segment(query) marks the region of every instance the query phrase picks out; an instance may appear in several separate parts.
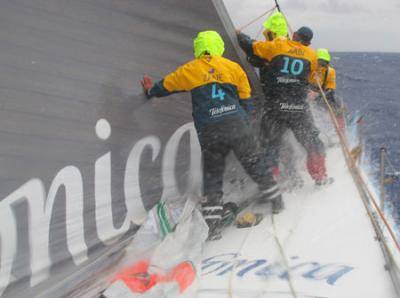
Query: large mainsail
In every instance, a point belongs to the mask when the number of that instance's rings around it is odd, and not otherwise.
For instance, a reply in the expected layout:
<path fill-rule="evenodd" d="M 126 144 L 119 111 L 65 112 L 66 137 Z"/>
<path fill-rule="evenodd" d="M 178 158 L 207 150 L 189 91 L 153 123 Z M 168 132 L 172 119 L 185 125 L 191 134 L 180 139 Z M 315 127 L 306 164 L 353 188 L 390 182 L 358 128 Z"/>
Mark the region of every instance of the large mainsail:
<path fill-rule="evenodd" d="M 200 187 L 199 172 L 200 157 L 197 151 L 197 139 L 192 125 L 190 96 L 186 93 L 150 102 L 143 96 L 139 81 L 144 73 L 160 78 L 177 66 L 192 59 L 192 40 L 199 30 L 213 29 L 219 31 L 226 41 L 226 56 L 238 61 L 238 56 L 229 39 L 212 1 L 139 0 L 129 1 L 94 0 L 80 1 L 17 1 L 1 2 L 0 59 L 1 68 L 0 81 L 0 223 L 1 235 L 0 294 L 6 297 L 32 297 L 44 292 L 50 297 L 61 296 L 73 288 L 75 284 L 86 277 L 85 270 L 92 262 L 112 249 L 118 250 L 121 241 L 134 233 L 145 217 L 147 211 L 163 197 L 178 196 L 188 191 L 199 192 Z"/>

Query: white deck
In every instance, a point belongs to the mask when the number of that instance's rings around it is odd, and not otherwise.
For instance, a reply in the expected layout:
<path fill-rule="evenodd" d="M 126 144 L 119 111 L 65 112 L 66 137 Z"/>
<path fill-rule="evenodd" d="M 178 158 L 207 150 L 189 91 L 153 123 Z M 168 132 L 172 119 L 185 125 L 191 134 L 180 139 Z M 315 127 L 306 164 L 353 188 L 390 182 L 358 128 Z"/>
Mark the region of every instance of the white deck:
<path fill-rule="evenodd" d="M 263 221 L 256 227 L 245 229 L 228 228 L 225 232 L 222 240 L 208 243 L 204 255 L 199 297 L 215 298 L 220 297 L 252 298 L 271 297 L 348 297 L 355 298 L 359 297 L 384 298 L 396 297 L 390 276 L 384 268 L 384 257 L 361 199 L 346 166 L 341 150 L 336 147 L 328 150 L 327 166 L 331 176 L 336 180 L 333 184 L 317 191 L 309 178 L 305 176 L 306 182 L 304 188 L 293 193 L 284 194 L 286 208 L 281 214 L 274 216 L 275 225 L 273 225 L 268 205 L 258 205 L 251 207 L 255 211 L 267 214 Z M 286 265 L 276 238 L 279 238 L 288 266 Z M 291 290 L 287 275 L 289 266 L 291 284 L 295 294 Z"/>

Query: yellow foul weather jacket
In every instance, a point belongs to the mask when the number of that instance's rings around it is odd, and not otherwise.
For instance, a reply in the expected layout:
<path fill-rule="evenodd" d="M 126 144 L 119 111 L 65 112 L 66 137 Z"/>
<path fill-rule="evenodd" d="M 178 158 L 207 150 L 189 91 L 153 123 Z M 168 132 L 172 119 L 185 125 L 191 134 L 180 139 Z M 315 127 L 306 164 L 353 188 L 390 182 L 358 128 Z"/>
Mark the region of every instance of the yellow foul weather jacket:
<path fill-rule="evenodd" d="M 181 66 L 175 71 L 167 75 L 152 88 L 149 92 L 149 96 L 163 97 L 178 92 L 191 92 L 192 100 L 192 111 L 195 124 L 198 129 L 205 125 L 221 121 L 227 119 L 234 119 L 235 117 L 246 118 L 247 116 L 245 110 L 250 103 L 251 95 L 251 90 L 247 76 L 240 65 L 228 59 L 221 57 L 204 55 Z"/>
<path fill-rule="evenodd" d="M 270 106 L 280 108 L 284 104 L 299 106 L 303 105 L 306 100 L 307 95 L 310 84 L 315 84 L 315 77 L 317 70 L 317 55 L 313 49 L 298 42 L 283 38 L 277 38 L 272 41 L 255 41 L 250 39 L 247 35 L 240 33 L 238 39 L 241 48 L 246 52 L 247 56 L 255 56 L 268 62 L 268 68 L 263 76 L 263 83 L 268 89 L 267 99 Z"/>
<path fill-rule="evenodd" d="M 318 70 L 318 76 L 323 90 L 327 90 L 331 89 L 332 90 L 336 90 L 336 72 L 334 68 L 328 65 L 329 66 L 323 67 L 319 67 Z"/>

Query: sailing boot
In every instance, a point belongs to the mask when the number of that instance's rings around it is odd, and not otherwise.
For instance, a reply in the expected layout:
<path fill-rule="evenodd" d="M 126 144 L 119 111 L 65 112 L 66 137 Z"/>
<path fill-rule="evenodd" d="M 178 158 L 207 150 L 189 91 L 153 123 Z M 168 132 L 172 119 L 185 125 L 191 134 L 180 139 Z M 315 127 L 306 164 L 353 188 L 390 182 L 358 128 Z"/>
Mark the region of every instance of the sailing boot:
<path fill-rule="evenodd" d="M 225 227 L 228 226 L 232 223 L 233 223 L 238 213 L 239 208 L 237 204 L 233 202 L 228 202 L 224 204 L 223 205 L 223 209 L 221 226 Z"/>
<path fill-rule="evenodd" d="M 201 208 L 203 216 L 209 228 L 209 232 L 207 240 L 209 241 L 218 240 L 222 238 L 221 231 L 221 225 L 223 210 L 222 195 L 220 194 L 207 195 L 205 202 L 202 202 Z"/>
<path fill-rule="evenodd" d="M 271 202 L 272 204 L 272 213 L 277 214 L 283 210 L 284 206 L 284 205 L 281 193 L 279 186 L 275 183 L 269 188 L 265 189 L 261 191 L 262 196 L 260 200 L 261 203 Z"/>

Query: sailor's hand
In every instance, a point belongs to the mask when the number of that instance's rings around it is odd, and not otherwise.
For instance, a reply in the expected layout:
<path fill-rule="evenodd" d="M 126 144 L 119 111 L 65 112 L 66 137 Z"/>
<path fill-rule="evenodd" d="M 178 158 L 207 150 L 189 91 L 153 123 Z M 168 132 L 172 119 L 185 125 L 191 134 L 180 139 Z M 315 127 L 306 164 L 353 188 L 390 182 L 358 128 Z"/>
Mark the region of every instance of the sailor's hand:
<path fill-rule="evenodd" d="M 150 90 L 153 86 L 153 82 L 150 76 L 146 75 L 144 75 L 142 80 L 140 81 L 143 88 L 143 90 L 147 97 L 149 97 L 149 92 Z"/>
<path fill-rule="evenodd" d="M 235 31 L 237 35 L 241 34 L 241 30 L 240 29 L 236 29 Z"/>

